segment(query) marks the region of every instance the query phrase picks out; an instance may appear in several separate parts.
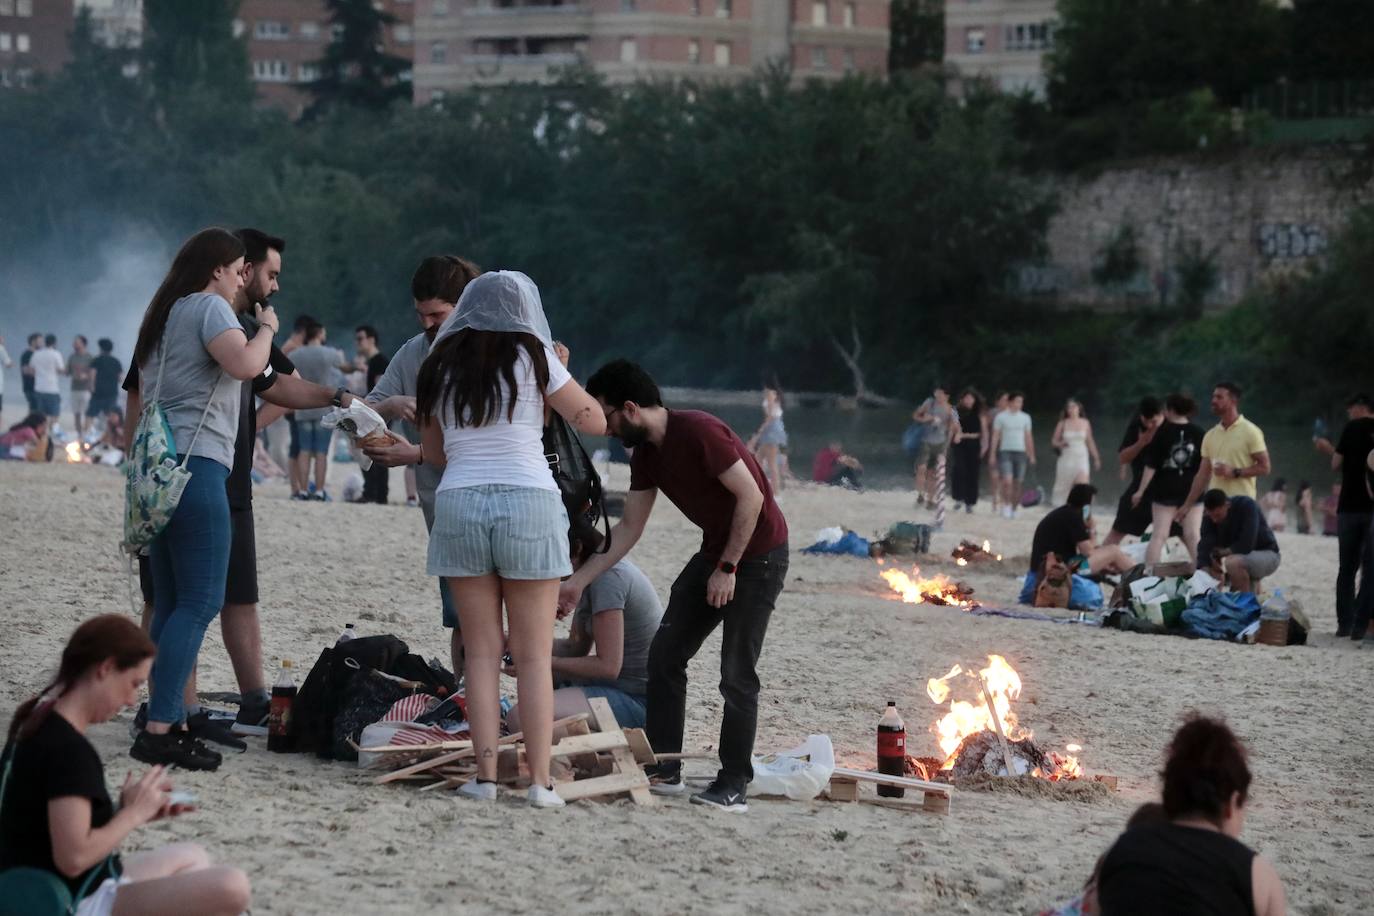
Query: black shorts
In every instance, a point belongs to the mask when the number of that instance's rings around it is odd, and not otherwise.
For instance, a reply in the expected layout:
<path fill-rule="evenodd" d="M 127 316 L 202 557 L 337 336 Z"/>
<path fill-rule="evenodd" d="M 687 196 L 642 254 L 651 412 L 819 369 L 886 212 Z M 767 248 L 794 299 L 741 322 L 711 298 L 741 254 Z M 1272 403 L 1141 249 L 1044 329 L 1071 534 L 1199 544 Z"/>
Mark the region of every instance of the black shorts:
<path fill-rule="evenodd" d="M 289 432 L 289 458 L 294 459 L 300 454 L 300 442 L 298 424 L 293 412 L 286 415 Z"/>
<path fill-rule="evenodd" d="M 254 519 L 252 509 L 230 509 L 231 531 L 230 553 L 224 600 L 226 604 L 257 604 L 259 596 L 257 574 Z M 144 602 L 149 604 L 153 603 L 153 584 L 147 556 L 140 556 L 138 561 L 140 586 Z"/>
<path fill-rule="evenodd" d="M 1135 489 L 1131 488 L 1121 496 L 1118 505 L 1117 514 L 1112 525 L 1112 530 L 1122 534 L 1139 537 L 1144 534 L 1152 523 L 1153 518 L 1151 501 L 1147 498 L 1141 500 L 1139 506 L 1132 506 L 1130 498 Z"/>

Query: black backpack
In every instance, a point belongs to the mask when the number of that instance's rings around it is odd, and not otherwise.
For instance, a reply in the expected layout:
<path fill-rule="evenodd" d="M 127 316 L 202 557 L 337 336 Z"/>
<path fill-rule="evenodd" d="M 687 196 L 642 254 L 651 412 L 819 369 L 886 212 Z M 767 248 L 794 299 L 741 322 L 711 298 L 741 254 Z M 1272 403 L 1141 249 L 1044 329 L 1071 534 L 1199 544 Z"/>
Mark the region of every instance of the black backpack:
<path fill-rule="evenodd" d="M 609 519 L 605 510 L 604 493 L 601 480 L 590 457 L 577 434 L 562 416 L 553 411 L 543 433 L 543 449 L 570 521 L 581 517 L 594 526 L 600 521 L 604 526 L 606 536 L 600 552 L 605 553 L 610 547 Z"/>
<path fill-rule="evenodd" d="M 389 673 L 410 652 L 405 642 L 390 634 L 357 638 L 323 650 L 298 691 L 292 707 L 291 734 L 296 752 L 314 752 L 326 759 L 334 755 L 335 722 L 352 680 L 360 673 L 374 669 Z"/>

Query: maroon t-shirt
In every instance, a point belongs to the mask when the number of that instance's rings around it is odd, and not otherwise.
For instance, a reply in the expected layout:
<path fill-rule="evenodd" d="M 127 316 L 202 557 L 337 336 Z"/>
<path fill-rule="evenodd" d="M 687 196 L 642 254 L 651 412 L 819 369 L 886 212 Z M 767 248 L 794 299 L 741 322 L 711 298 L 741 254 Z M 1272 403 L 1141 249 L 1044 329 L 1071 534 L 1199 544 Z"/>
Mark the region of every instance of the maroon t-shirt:
<path fill-rule="evenodd" d="M 762 555 L 788 542 L 787 524 L 760 466 L 739 437 L 724 422 L 710 414 L 692 410 L 670 410 L 662 445 L 646 443 L 633 449 L 630 490 L 659 489 L 704 533 L 701 550 L 709 556 L 720 557 L 728 542 L 736 501 L 735 497 L 720 481 L 719 476 L 742 459 L 765 497 L 751 541 L 745 549 L 744 559 Z"/>

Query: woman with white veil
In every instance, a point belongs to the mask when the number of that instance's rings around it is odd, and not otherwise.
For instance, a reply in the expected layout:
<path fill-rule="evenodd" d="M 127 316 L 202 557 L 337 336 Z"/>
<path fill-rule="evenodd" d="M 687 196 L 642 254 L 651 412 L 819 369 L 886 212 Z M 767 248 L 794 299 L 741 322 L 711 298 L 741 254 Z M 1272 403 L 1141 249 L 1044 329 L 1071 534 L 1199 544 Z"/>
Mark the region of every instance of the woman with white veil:
<path fill-rule="evenodd" d="M 546 405 L 583 433 L 601 436 L 606 420 L 599 406 L 570 375 L 557 356 L 536 285 L 523 272 L 497 271 L 480 275 L 467 285 L 454 311 L 440 329 L 417 381 L 417 418 L 422 430 L 421 462 L 446 467 L 436 491 L 435 520 L 429 543 L 427 574 L 446 577 L 459 615 L 466 651 L 467 708 L 479 774 L 459 791 L 478 800 L 494 800 L 500 717 L 499 678 L 504 651 L 502 606 L 509 624 L 509 648 L 518 677 L 518 696 L 531 779 L 529 803 L 541 807 L 562 806 L 549 776 L 553 701 L 551 654 L 559 579 L 570 574 L 567 513 L 543 452 L 542 437 Z"/>

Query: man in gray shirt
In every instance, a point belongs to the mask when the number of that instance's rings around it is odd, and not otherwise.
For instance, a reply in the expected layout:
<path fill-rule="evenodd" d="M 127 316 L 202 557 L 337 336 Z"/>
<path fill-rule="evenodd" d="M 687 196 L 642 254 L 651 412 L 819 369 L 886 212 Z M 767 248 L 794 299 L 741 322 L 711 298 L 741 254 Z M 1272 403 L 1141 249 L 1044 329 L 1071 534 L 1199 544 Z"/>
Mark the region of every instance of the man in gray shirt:
<path fill-rule="evenodd" d="M 415 425 L 415 398 L 419 370 L 441 325 L 449 317 L 468 282 L 480 273 L 480 268 L 457 256 L 432 256 L 423 260 L 413 276 L 411 288 L 417 320 L 423 330 L 405 343 L 394 355 L 385 372 L 364 400 L 386 420 L 400 420 L 401 431 L 391 431 L 389 446 L 363 448 L 368 457 L 389 467 L 414 465 L 418 495 L 427 530 L 433 529 L 435 493 L 443 468 L 423 463 L 418 429 Z M 451 659 L 455 677 L 461 677 L 463 670 L 462 640 L 456 613 L 446 583 L 440 580 L 443 626 L 451 628 Z"/>
<path fill-rule="evenodd" d="M 314 459 L 315 479 L 314 500 L 328 501 L 326 484 L 332 429 L 323 427 L 320 421 L 329 408 L 299 409 L 295 412 L 301 451 L 296 459 L 301 480 L 308 481 L 310 460 Z M 345 362 L 342 351 L 325 345 L 326 331 L 323 325 L 313 321 L 305 329 L 305 345 L 292 351 L 291 358 L 301 378 L 318 385 L 333 389 L 345 385 L 341 368 Z M 301 498 L 311 498 L 307 494 L 296 494 Z"/>

